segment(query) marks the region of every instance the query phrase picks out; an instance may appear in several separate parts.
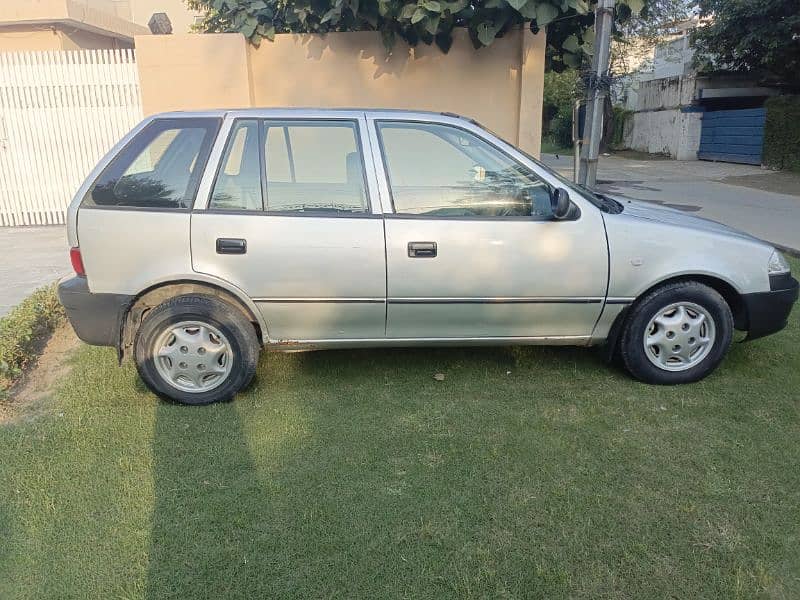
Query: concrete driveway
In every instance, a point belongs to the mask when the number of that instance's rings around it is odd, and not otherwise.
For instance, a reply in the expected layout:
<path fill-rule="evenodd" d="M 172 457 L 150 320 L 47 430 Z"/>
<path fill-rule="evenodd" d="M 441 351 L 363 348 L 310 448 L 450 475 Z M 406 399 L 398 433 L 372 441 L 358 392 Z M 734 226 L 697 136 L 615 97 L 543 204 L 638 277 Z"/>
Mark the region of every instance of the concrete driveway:
<path fill-rule="evenodd" d="M 0 263 L 0 315 L 1 317 L 38 287 L 51 283 L 62 276 L 71 272 L 65 226 L 46 226 L 44 227 L 0 227 L 0 255 L 4 258 Z"/>
<path fill-rule="evenodd" d="M 754 166 L 698 161 L 650 160 L 632 159 L 621 156 L 601 157 L 598 172 L 598 189 L 615 196 L 648 201 L 688 212 L 726 224 L 785 248 L 800 251 L 800 175 L 768 171 Z M 572 157 L 543 155 L 543 161 L 567 177 L 572 178 Z"/>

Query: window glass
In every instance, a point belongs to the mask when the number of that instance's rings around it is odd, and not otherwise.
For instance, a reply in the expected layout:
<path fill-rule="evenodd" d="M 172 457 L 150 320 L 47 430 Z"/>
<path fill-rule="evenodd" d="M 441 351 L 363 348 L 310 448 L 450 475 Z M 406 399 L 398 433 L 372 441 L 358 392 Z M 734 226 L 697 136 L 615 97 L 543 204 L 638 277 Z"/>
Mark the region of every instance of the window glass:
<path fill-rule="evenodd" d="M 166 150 L 175 139 L 180 130 L 176 129 L 169 129 L 160 132 L 146 148 L 141 153 L 125 171 L 124 176 L 144 173 L 152 171 Z"/>
<path fill-rule="evenodd" d="M 84 206 L 105 206 L 163 208 L 188 208 L 192 205 L 202 171 L 205 165 L 219 122 L 213 119 L 165 119 L 154 121 L 142 131 L 116 156 L 94 184 L 83 201 Z"/>
<path fill-rule="evenodd" d="M 209 205 L 210 209 L 246 210 L 263 210 L 261 183 L 260 179 L 259 132 L 258 120 L 241 120 L 236 122 L 228 140 L 219 171 L 217 175 Z"/>
<path fill-rule="evenodd" d="M 266 135 L 265 145 L 267 201 L 267 211 L 318 211 L 352 213 L 362 213 L 367 211 L 367 200 L 365 191 L 363 162 L 358 142 L 356 125 L 352 122 L 298 121 L 276 122 L 270 121 L 265 123 Z"/>
<path fill-rule="evenodd" d="M 443 216 L 515 217 L 552 218 L 549 186 L 532 172 L 477 136 L 455 127 L 434 124 L 399 122 L 381 122 L 378 126 L 396 214 Z"/>

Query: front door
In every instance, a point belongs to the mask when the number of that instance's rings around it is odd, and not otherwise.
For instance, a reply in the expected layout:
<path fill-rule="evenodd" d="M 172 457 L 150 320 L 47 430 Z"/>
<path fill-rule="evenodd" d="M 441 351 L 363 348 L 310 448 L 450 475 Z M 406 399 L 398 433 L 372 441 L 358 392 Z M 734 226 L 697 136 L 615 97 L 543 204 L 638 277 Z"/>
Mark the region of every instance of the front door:
<path fill-rule="evenodd" d="M 385 206 L 387 257 L 387 338 L 558 338 L 571 342 L 589 336 L 601 312 L 607 281 L 607 248 L 601 214 L 588 203 L 567 220 L 553 221 L 550 205 L 551 185 L 533 170 L 478 135 L 458 125 L 392 120 L 388 114 L 386 120 L 375 119 L 372 136 L 380 150 L 392 209 Z"/>
<path fill-rule="evenodd" d="M 278 120 L 245 118 L 234 120 L 206 208 L 192 214 L 191 237 L 194 270 L 215 275 L 241 288 L 252 298 L 264 316 L 270 341 L 313 341 L 384 338 L 385 331 L 385 259 L 382 215 L 371 212 L 360 134 L 364 125 L 363 119 L 296 119 Z"/>

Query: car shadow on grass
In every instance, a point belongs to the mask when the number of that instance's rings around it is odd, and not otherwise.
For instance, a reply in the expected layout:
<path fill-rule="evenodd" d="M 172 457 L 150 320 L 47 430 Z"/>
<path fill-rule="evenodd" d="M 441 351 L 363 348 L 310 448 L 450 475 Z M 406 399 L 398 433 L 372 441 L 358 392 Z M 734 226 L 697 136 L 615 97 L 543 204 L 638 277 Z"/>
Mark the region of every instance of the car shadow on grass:
<path fill-rule="evenodd" d="M 310 351 L 289 354 L 294 369 L 301 369 L 311 377 L 335 370 L 339 379 L 349 380 L 372 376 L 385 375 L 401 378 L 425 379 L 454 370 L 461 372 L 499 372 L 504 373 L 524 368 L 558 369 L 566 366 L 591 370 L 604 368 L 608 366 L 602 349 L 570 346 L 477 346 L 473 347 L 432 347 L 384 348 Z M 260 374 L 264 373 L 264 364 L 273 361 L 286 365 L 287 361 L 278 353 L 262 353 Z M 267 367 L 266 372 L 272 371 Z"/>
<path fill-rule="evenodd" d="M 629 550 L 634 541 L 667 563 L 693 544 L 700 523 L 713 520 L 716 508 L 704 495 L 704 474 L 726 452 L 727 436 L 710 429 L 727 394 L 709 395 L 715 387 L 730 390 L 738 371 L 758 370 L 760 353 L 735 344 L 727 361 L 732 370 L 695 386 L 672 388 L 645 386 L 606 362 L 600 349 L 564 347 L 503 347 L 371 349 L 262 354 L 255 382 L 233 402 L 203 407 L 187 407 L 157 402 L 153 448 L 154 501 L 146 583 L 146 597 L 304 598 L 313 597 L 555 597 L 638 596 L 644 581 L 635 576 L 619 579 L 620 571 L 645 576 L 651 597 L 687 595 L 702 588 L 709 596 L 724 595 L 725 581 L 706 577 L 676 584 L 669 571 L 636 563 Z M 702 517 L 685 519 L 686 493 L 703 506 Z M 757 474 L 739 469 L 740 485 L 749 485 Z M 725 554 L 714 563 L 730 568 Z M 588 558 L 587 549 L 603 550 Z"/>
<path fill-rule="evenodd" d="M 531 403 L 518 381 L 538 372 L 552 382 L 585 371 L 614 381 L 616 375 L 603 371 L 600 353 L 576 348 L 500 348 L 375 349 L 263 354 L 256 381 L 232 403 L 190 408 L 160 401 L 156 408 L 153 461 L 155 499 L 150 540 L 147 597 L 364 597 L 409 595 L 460 596 L 475 587 L 491 595 L 495 585 L 479 575 L 484 559 L 477 550 L 458 562 L 457 573 L 449 574 L 447 551 L 494 535 L 492 522 L 497 503 L 514 494 L 515 478 L 498 475 L 498 443 L 514 425 L 514 410 Z M 557 593 L 564 577 L 538 573 L 525 563 L 503 567 L 517 580 L 517 589 Z"/>

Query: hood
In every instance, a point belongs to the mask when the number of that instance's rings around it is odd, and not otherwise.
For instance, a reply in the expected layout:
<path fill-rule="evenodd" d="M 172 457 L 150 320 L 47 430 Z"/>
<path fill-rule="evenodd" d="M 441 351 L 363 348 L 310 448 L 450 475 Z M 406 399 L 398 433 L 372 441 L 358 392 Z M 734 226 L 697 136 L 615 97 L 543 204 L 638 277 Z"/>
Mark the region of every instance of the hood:
<path fill-rule="evenodd" d="M 624 206 L 623 215 L 696 230 L 728 235 L 754 241 L 762 241 L 757 238 L 741 231 L 711 220 L 691 215 L 675 209 L 659 206 L 652 203 L 622 198 L 614 198 Z"/>

